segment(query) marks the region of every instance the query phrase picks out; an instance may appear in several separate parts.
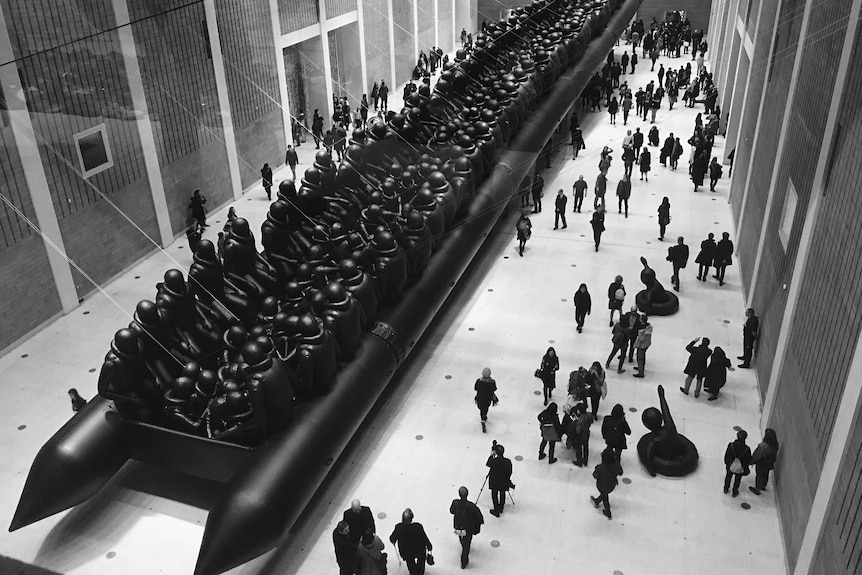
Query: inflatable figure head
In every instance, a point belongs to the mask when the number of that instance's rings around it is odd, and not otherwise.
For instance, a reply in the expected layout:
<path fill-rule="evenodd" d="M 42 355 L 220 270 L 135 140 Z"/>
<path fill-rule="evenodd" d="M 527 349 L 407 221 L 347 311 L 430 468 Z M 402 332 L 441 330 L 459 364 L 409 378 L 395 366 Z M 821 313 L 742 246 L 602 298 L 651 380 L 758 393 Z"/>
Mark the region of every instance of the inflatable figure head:
<path fill-rule="evenodd" d="M 651 431 L 654 432 L 658 431 L 663 426 L 663 417 L 660 410 L 654 407 L 649 407 L 642 412 L 642 421 L 645 427 Z"/>
<path fill-rule="evenodd" d="M 137 334 L 128 328 L 124 328 L 116 332 L 111 345 L 111 349 L 116 355 L 122 359 L 132 359 L 139 358 L 143 352 L 142 344 Z"/>
<path fill-rule="evenodd" d="M 136 310 L 134 314 L 134 318 L 136 322 L 146 329 L 154 329 L 158 328 L 161 320 L 156 304 L 149 300 L 142 300 L 136 305 Z"/>
<path fill-rule="evenodd" d="M 247 220 L 241 217 L 238 217 L 233 220 L 231 227 L 231 234 L 243 238 L 250 238 L 251 234 L 249 224 Z"/>

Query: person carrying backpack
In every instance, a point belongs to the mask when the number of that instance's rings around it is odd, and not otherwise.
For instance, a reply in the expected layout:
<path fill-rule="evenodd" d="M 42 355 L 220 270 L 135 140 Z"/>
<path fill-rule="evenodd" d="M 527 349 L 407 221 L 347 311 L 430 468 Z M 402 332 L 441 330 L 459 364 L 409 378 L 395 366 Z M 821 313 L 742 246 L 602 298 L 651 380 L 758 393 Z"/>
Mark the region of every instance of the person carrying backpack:
<path fill-rule="evenodd" d="M 732 497 L 738 497 L 740 483 L 743 476 L 749 475 L 752 456 L 751 450 L 746 444 L 747 432 L 740 429 L 737 433 L 737 439 L 728 444 L 724 456 L 724 461 L 726 468 L 726 473 L 723 491 L 726 495 L 730 489 L 731 479 L 733 479 L 733 484 Z"/>

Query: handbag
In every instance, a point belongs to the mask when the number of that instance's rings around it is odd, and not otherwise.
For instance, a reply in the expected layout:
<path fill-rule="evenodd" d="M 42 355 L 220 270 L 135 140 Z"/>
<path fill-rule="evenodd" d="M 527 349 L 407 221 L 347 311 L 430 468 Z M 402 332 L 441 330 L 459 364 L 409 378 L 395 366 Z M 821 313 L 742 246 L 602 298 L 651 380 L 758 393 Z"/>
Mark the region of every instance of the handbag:
<path fill-rule="evenodd" d="M 734 458 L 730 465 L 729 470 L 731 473 L 739 475 L 744 473 L 745 469 L 741 461 L 738 456 L 737 457 L 731 443 L 731 450 L 734 456 Z"/>
<path fill-rule="evenodd" d="M 435 565 L 435 560 L 431 552 L 428 552 L 426 556 L 426 563 L 431 566 Z"/>
<path fill-rule="evenodd" d="M 541 425 L 541 432 L 543 440 L 548 441 L 553 441 L 555 442 L 560 440 L 560 436 L 555 426 L 551 423 L 545 423 Z"/>
<path fill-rule="evenodd" d="M 541 369 L 536 369 L 534 373 L 534 377 L 540 379 L 542 379 L 542 373 Z"/>
<path fill-rule="evenodd" d="M 387 575 L 388 571 L 387 560 L 388 562 L 388 554 L 385 552 L 381 552 L 380 556 L 377 562 L 378 569 L 381 575 Z"/>

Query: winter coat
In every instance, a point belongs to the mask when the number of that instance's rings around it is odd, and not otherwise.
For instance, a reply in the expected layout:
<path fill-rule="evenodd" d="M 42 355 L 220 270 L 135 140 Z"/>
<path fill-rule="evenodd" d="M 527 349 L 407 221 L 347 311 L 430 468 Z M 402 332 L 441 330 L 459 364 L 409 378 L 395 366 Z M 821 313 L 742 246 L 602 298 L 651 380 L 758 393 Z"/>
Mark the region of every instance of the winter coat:
<path fill-rule="evenodd" d="M 602 435 L 608 447 L 627 449 L 626 436 L 631 434 L 631 430 L 624 416 L 619 418 L 609 415 L 604 418 L 602 426 Z"/>
<path fill-rule="evenodd" d="M 575 292 L 574 298 L 574 304 L 576 309 L 584 311 L 586 313 L 591 311 L 591 297 L 589 292 L 582 292 L 579 290 Z"/>
<path fill-rule="evenodd" d="M 706 265 L 708 266 L 712 264 L 716 245 L 715 240 L 707 239 L 701 242 L 700 251 L 696 259 L 696 263 Z"/>
<path fill-rule="evenodd" d="M 609 494 L 614 490 L 618 483 L 617 477 L 622 474 L 622 469 L 619 463 L 615 462 L 608 464 L 604 463 L 597 465 L 593 472 L 593 476 L 596 480 L 596 486 L 599 492 L 603 494 Z"/>
<path fill-rule="evenodd" d="M 694 340 L 687 345 L 685 349 L 691 354 L 684 370 L 685 375 L 698 376 L 705 376 L 707 369 L 707 363 L 712 351 L 708 346 L 701 344 L 696 346 L 697 340 Z"/>
<path fill-rule="evenodd" d="M 476 393 L 475 397 L 475 401 L 478 406 L 483 407 L 489 406 L 493 402 L 495 393 L 497 389 L 495 380 L 489 377 L 487 378 L 483 377 L 476 380 L 474 387 Z"/>
<path fill-rule="evenodd" d="M 734 248 L 732 241 L 723 239 L 716 244 L 716 248 L 714 252 L 714 265 L 725 265 L 729 266 L 732 265 L 732 256 Z"/>
<path fill-rule="evenodd" d="M 739 458 L 744 470 L 741 475 L 748 475 L 750 471 L 749 467 L 751 463 L 752 455 L 750 448 L 746 445 L 744 440 L 738 439 L 728 444 L 724 457 L 724 461 L 726 468 L 728 471 L 735 458 Z"/>

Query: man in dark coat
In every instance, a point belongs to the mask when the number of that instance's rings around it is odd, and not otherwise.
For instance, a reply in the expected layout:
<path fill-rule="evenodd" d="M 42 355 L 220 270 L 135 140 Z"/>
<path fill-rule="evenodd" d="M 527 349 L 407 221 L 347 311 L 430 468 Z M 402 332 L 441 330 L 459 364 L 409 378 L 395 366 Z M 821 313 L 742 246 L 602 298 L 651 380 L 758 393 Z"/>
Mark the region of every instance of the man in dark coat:
<path fill-rule="evenodd" d="M 626 219 L 628 216 L 628 203 L 631 192 L 631 185 L 628 174 L 625 174 L 618 184 L 616 193 L 618 197 L 618 209 L 619 213 L 623 213 L 623 208 Z"/>
<path fill-rule="evenodd" d="M 574 203 L 573 212 L 576 213 L 581 213 L 582 204 L 588 188 L 588 183 L 584 180 L 583 175 L 580 175 L 573 185 L 574 200 L 573 205 Z"/>
<path fill-rule="evenodd" d="M 737 357 L 743 362 L 738 366 L 741 368 L 750 368 L 750 363 L 752 358 L 754 345 L 758 336 L 759 326 L 759 318 L 755 315 L 753 307 L 746 310 L 746 320 L 743 326 L 743 355 Z"/>
<path fill-rule="evenodd" d="M 566 230 L 567 226 L 565 212 L 567 201 L 567 197 L 562 188 L 558 190 L 557 196 L 555 199 L 555 223 L 554 230 L 558 230 L 560 218 L 562 221 L 562 228 Z"/>
<path fill-rule="evenodd" d="M 673 268 L 673 274 L 671 278 L 674 290 L 679 291 L 680 280 L 679 279 L 679 270 L 686 267 L 689 256 L 689 248 L 684 242 L 684 238 L 679 236 L 676 244 L 668 249 L 667 261 L 671 261 Z"/>
<path fill-rule="evenodd" d="M 636 306 L 631 306 L 630 311 L 622 315 L 620 320 L 621 326 L 625 331 L 627 342 L 622 352 L 625 356 L 628 348 L 627 354 L 629 363 L 634 362 L 634 343 L 637 338 L 638 332 L 641 327 L 641 319 Z"/>
<path fill-rule="evenodd" d="M 489 468 L 488 477 L 488 483 L 492 497 L 493 509 L 489 512 L 496 517 L 499 517 L 504 510 L 506 494 L 510 488 L 514 487 L 511 481 L 512 469 L 512 461 L 504 456 L 505 450 L 503 446 L 495 443 L 492 448 L 492 452 L 485 464 Z"/>
<path fill-rule="evenodd" d="M 725 270 L 727 266 L 732 265 L 732 256 L 734 249 L 733 243 L 729 238 L 729 232 L 722 232 L 722 238 L 717 244 L 714 253 L 714 260 L 713 264 L 716 272 L 713 277 L 719 280 L 719 285 L 723 286 L 725 274 Z"/>
<path fill-rule="evenodd" d="M 408 507 L 402 514 L 402 522 L 396 525 L 389 539 L 392 544 L 397 546 L 399 554 L 405 561 L 410 575 L 423 575 L 425 571 L 426 559 L 426 553 L 432 551 L 432 545 L 421 523 L 413 523 L 413 511 Z"/>
<path fill-rule="evenodd" d="M 684 371 L 687 376 L 685 380 L 684 387 L 680 387 L 680 391 L 688 396 L 692 380 L 696 378 L 695 398 L 699 397 L 703 379 L 706 373 L 708 361 L 713 351 L 709 347 L 710 340 L 707 338 L 697 338 L 689 343 L 686 348 L 690 356 Z M 700 341 L 701 345 L 695 345 Z"/>
<path fill-rule="evenodd" d="M 356 569 L 357 555 L 357 546 L 351 542 L 350 534 L 350 528 L 346 521 L 341 521 L 337 525 L 332 534 L 335 553 L 340 575 L 353 575 Z"/>
<path fill-rule="evenodd" d="M 544 181 L 541 175 L 536 174 L 533 180 L 531 191 L 533 199 L 534 207 L 533 213 L 540 213 L 542 207 L 541 203 Z"/>
<path fill-rule="evenodd" d="M 453 515 L 453 526 L 458 536 L 462 548 L 461 559 L 461 568 L 465 569 L 469 562 L 469 554 L 473 536 L 479 533 L 484 520 L 482 513 L 476 505 L 467 499 L 468 491 L 466 487 L 463 486 L 458 489 L 459 498 L 452 501 L 449 512 Z"/>
<path fill-rule="evenodd" d="M 376 533 L 376 527 L 372 512 L 368 506 L 362 506 L 360 500 L 356 499 L 351 502 L 351 507 L 343 512 L 343 521 L 349 525 L 350 529 L 349 537 L 355 549 L 358 544 L 362 536 L 367 532 Z"/>
<path fill-rule="evenodd" d="M 697 256 L 695 261 L 699 264 L 698 271 L 698 280 L 705 282 L 707 279 L 709 268 L 713 262 L 716 245 L 713 233 L 709 233 L 707 238 L 701 242 L 700 251 Z"/>

